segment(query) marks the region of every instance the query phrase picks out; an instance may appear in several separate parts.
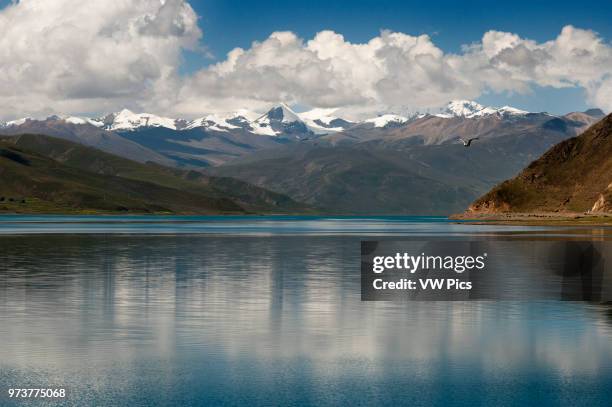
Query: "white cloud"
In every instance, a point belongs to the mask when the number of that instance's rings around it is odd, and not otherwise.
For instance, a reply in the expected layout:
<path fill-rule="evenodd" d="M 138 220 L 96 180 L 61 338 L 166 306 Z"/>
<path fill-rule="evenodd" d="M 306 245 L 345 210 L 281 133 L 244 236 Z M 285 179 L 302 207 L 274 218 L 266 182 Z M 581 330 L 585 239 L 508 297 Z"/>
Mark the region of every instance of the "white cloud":
<path fill-rule="evenodd" d="M 115 108 L 120 105 L 135 105 L 165 94 L 177 82 L 176 70 L 179 65 L 182 48 L 196 48 L 201 36 L 196 14 L 184 0 L 85 1 L 79 0 L 23 0 L 0 10 L 0 109 L 4 115 L 29 113 L 98 111 Z"/>
<path fill-rule="evenodd" d="M 612 47 L 592 31 L 565 26 L 555 40 L 539 43 L 508 32 L 487 31 L 480 42 L 466 46 L 461 54 L 443 53 L 427 35 L 413 36 L 401 33 L 384 31 L 378 36 L 363 44 L 350 43 L 337 33 L 324 30 L 307 42 L 288 32 L 276 32 L 263 42 L 256 42 L 248 49 L 237 48 L 229 53 L 226 60 L 199 72 L 187 80 L 182 90 L 178 111 L 192 113 L 204 106 L 210 109 L 263 105 L 280 101 L 301 103 L 317 107 L 337 107 L 361 114 L 370 114 L 374 111 L 411 111 L 437 108 L 452 99 L 474 99 L 484 92 L 528 93 L 533 85 L 557 87 L 581 87 L 586 89 L 590 103 L 612 111 L 612 101 L 609 97 L 612 68 Z"/>
<path fill-rule="evenodd" d="M 329 31 L 322 31 L 309 41 L 305 42 L 289 32 L 276 32 L 263 42 L 255 42 L 249 50 L 237 48 L 230 52 L 226 60 L 199 72 L 187 81 L 181 92 L 179 110 L 191 112 L 191 107 L 214 106 L 230 106 L 236 102 L 251 103 L 297 102 L 318 107 L 350 107 L 362 110 L 393 108 L 412 109 L 438 106 L 454 97 L 477 97 L 480 91 L 478 84 L 467 82 L 452 65 L 453 61 L 434 45 L 428 36 L 413 36 L 385 31 L 365 44 L 354 44 L 345 40 L 342 35 Z"/>
<path fill-rule="evenodd" d="M 310 39 L 302 39 L 291 32 L 276 32 L 247 49 L 235 48 L 220 62 L 183 77 L 178 75 L 183 49 L 198 49 L 202 35 L 194 11 L 185 0 L 149 0 L 84 2 L 80 0 L 23 0 L 0 11 L 0 110 L 3 117 L 54 113 L 106 112 L 128 107 L 166 115 L 197 116 L 207 112 L 234 110 L 240 108 L 261 109 L 280 101 L 325 108 L 334 107 L 359 115 L 384 110 L 398 112 L 437 108 L 453 98 L 474 99 L 486 92 L 528 92 L 533 85 L 584 88 L 590 104 L 612 110 L 612 47 L 593 31 L 566 26 L 556 38 L 541 44 L 513 33 L 488 31 L 478 43 L 466 45 L 459 54 L 444 53 L 427 35 L 413 36 L 402 33 L 385 31 L 365 43 L 351 43 L 338 33 L 323 30 Z"/>
<path fill-rule="evenodd" d="M 485 34 L 481 44 L 473 47 L 463 58 L 473 57 L 481 62 L 478 70 L 494 70 L 497 75 L 485 77 L 485 84 L 493 89 L 512 90 L 516 87 L 525 88 L 532 84 L 543 86 L 562 87 L 580 86 L 592 92 L 604 78 L 612 72 L 612 47 L 591 31 L 565 26 L 556 39 L 540 44 L 530 40 L 520 38 L 513 34 L 492 31 Z M 594 98 L 594 93 L 589 94 Z"/>
<path fill-rule="evenodd" d="M 608 74 L 605 79 L 588 89 L 592 105 L 595 106 L 599 106 L 605 109 L 609 112 L 612 111 L 612 76 Z"/>

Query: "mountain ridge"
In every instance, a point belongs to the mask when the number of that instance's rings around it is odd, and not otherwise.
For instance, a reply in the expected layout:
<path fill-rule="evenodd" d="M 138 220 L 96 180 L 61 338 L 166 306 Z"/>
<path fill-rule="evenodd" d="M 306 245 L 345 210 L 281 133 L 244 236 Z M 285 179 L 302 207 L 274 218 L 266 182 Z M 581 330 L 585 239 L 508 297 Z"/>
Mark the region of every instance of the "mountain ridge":
<path fill-rule="evenodd" d="M 155 127 L 161 127 L 179 131 L 199 127 L 214 127 L 214 130 L 226 131 L 240 126 L 232 121 L 243 120 L 243 126 L 248 124 L 252 126 L 251 133 L 272 136 L 280 134 L 276 131 L 261 130 L 270 124 L 270 120 L 276 120 L 285 123 L 303 123 L 314 133 L 342 131 L 348 129 L 351 125 L 373 123 L 378 127 L 384 127 L 379 123 L 392 121 L 402 123 L 406 123 L 412 120 L 430 116 L 446 119 L 455 118 L 474 118 L 495 115 L 504 117 L 519 116 L 535 113 L 508 106 L 498 107 L 484 106 L 476 102 L 467 100 L 452 100 L 438 113 L 431 113 L 404 115 L 389 112 L 385 112 L 373 117 L 355 121 L 333 115 L 338 109 L 334 108 L 328 109 L 316 108 L 299 113 L 295 111 L 285 103 L 281 103 L 271 108 L 263 114 L 243 109 L 228 113 L 210 113 L 195 119 L 171 118 L 148 113 L 135 113 L 128 109 L 125 109 L 96 118 L 55 115 L 42 119 L 25 118 L 9 121 L 4 123 L 0 122 L 0 128 L 19 126 L 29 121 L 41 121 L 53 118 L 75 124 L 87 124 L 111 131 L 132 131 L 140 128 Z M 589 109 L 583 113 L 603 116 L 603 112 L 599 109 Z M 332 121 L 337 121 L 335 126 L 330 125 Z M 562 116 L 548 115 L 555 118 Z"/>

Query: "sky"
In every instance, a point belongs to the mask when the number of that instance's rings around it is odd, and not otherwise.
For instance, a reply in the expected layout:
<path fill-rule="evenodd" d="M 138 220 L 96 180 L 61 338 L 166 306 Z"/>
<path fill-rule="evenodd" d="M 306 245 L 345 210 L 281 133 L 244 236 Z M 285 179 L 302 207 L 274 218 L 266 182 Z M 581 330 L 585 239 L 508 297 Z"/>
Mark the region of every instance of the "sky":
<path fill-rule="evenodd" d="M 576 2 L 520 1 L 504 4 L 481 1 L 320 1 L 148 0 L 88 2 L 77 0 L 24 0 L 17 2 L 0 0 L 0 119 L 58 113 L 92 115 L 126 108 L 171 116 L 192 117 L 244 108 L 261 111 L 280 101 L 303 107 L 335 108 L 353 118 L 385 112 L 404 113 L 436 110 L 452 99 L 471 99 L 492 106 L 510 105 L 530 111 L 546 111 L 557 114 L 594 107 L 612 109 L 612 2 L 591 2 L 576 8 Z"/>

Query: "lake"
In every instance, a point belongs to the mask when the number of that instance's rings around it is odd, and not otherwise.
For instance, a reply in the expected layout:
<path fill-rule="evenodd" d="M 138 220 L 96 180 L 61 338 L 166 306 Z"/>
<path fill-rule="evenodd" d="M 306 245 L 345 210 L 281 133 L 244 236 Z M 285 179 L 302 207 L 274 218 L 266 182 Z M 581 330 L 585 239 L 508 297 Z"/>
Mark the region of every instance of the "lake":
<path fill-rule="evenodd" d="M 165 405 L 293 405 L 298 406 L 357 405 L 563 405 L 608 406 L 612 387 L 612 309 L 609 304 L 574 301 L 361 302 L 360 297 L 360 241 L 365 239 L 434 238 L 463 239 L 500 237 L 508 239 L 610 239 L 612 230 L 603 228 L 470 225 L 436 217 L 285 217 L 19 216 L 0 216 L 0 391 L 17 387 L 65 388 L 69 394 L 64 401 L 16 400 L 0 397 L 0 405 L 150 406 Z"/>

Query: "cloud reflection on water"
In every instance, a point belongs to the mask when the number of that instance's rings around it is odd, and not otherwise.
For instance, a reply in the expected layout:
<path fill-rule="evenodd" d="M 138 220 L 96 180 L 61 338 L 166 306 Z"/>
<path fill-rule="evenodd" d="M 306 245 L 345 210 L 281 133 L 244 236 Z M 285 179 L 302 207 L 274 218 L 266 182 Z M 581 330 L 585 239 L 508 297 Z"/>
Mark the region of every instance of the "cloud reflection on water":
<path fill-rule="evenodd" d="M 585 388 L 597 391 L 612 375 L 612 331 L 606 307 L 573 302 L 360 302 L 359 239 L 354 237 L 304 236 L 246 237 L 228 236 L 80 236 L 0 237 L 3 250 L 0 277 L 0 384 L 34 372 L 51 372 L 78 388 L 96 383 L 100 392 L 104 386 L 131 387 L 161 381 L 159 392 L 199 373 L 197 382 L 219 392 L 219 401 L 229 396 L 223 391 L 256 384 L 277 391 L 288 391 L 299 384 L 320 397 L 331 387 L 371 380 L 373 397 L 384 397 L 380 385 L 414 380 L 427 388 L 441 381 L 462 382 L 472 377 L 471 385 L 493 381 L 507 386 L 533 374 L 562 380 L 574 377 L 591 381 Z M 217 383 L 222 377 L 227 389 Z"/>

